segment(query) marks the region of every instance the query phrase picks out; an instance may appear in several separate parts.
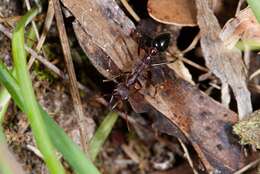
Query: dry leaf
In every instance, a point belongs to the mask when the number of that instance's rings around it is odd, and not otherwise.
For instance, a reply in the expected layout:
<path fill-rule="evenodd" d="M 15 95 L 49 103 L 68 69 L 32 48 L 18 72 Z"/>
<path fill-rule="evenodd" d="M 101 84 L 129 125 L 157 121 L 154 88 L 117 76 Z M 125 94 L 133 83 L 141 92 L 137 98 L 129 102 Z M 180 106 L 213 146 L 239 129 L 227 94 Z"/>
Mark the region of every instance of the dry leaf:
<path fill-rule="evenodd" d="M 177 61 L 171 64 L 168 64 L 169 67 L 175 71 L 178 76 L 185 80 L 189 82 L 193 85 L 195 85 L 195 83 L 192 79 L 192 76 L 189 71 L 187 67 L 186 67 L 182 61 L 178 60 Z"/>
<path fill-rule="evenodd" d="M 112 78 L 113 72 L 108 71 L 113 70 L 116 65 L 120 69 L 126 71 L 130 71 L 132 67 L 133 60 L 138 58 L 136 51 L 137 47 L 136 43 L 129 37 L 123 37 L 123 35 L 129 35 L 135 28 L 134 24 L 127 18 L 123 12 L 118 6 L 115 1 L 111 0 L 96 1 L 84 0 L 79 0 L 75 1 L 69 0 L 62 0 L 63 3 L 76 19 L 78 21 L 74 23 L 74 27 L 81 30 L 79 35 L 76 31 L 77 38 L 81 40 L 82 34 L 85 34 L 86 42 L 84 48 L 88 50 L 86 52 L 94 66 L 100 71 L 108 78 Z M 106 61 L 100 62 L 99 56 L 106 57 Z M 107 69 L 103 70 L 101 65 L 106 65 Z M 108 58 L 113 56 L 113 61 Z M 112 22 L 115 25 L 111 25 Z M 80 25 L 76 27 L 75 25 Z"/>
<path fill-rule="evenodd" d="M 149 14 L 153 19 L 162 23 L 175 25 L 180 26 L 195 26 L 197 25 L 196 18 L 196 11 L 195 4 L 194 0 L 149 0 L 147 6 Z"/>
<path fill-rule="evenodd" d="M 229 142 L 229 129 L 237 120 L 237 115 L 233 112 L 227 109 L 183 80 L 174 78 L 174 72 L 166 66 L 161 66 L 158 68 L 151 68 L 152 79 L 150 85 L 145 85 L 147 82 L 145 77 L 138 78 L 142 84 L 142 89 L 139 91 L 152 106 L 165 115 L 165 117 L 178 127 L 184 134 L 194 147 L 204 165 L 208 171 L 221 171 L 224 173 L 231 173 L 243 166 L 243 155 L 241 152 L 240 147 Z M 76 32 L 79 42 L 91 61 L 104 76 L 109 77 L 119 72 L 131 69 L 131 65 L 135 64 L 138 60 L 137 51 L 137 44 L 130 39 L 128 35 L 121 31 L 120 25 L 125 25 L 116 22 L 102 10 L 104 6 L 96 1 L 84 0 L 73 1 L 71 0 L 62 0 L 76 18 L 77 22 L 74 23 L 74 28 Z M 123 60 L 118 57 L 118 54 L 124 56 L 127 60 Z M 121 36 L 121 42 L 115 42 L 119 35 Z M 114 4 L 110 3 L 105 5 L 107 7 Z M 134 59 L 129 58 L 133 55 Z M 112 48 L 121 48 L 119 49 L 111 49 Z M 123 50 L 128 47 L 127 51 Z M 129 64 L 125 64 L 128 60 Z"/>
<path fill-rule="evenodd" d="M 246 74 L 246 70 L 243 63 L 240 50 L 228 50 L 221 39 L 220 40 L 219 34 L 221 30 L 220 26 L 218 22 L 211 9 L 208 7 L 207 0 L 196 0 L 196 4 L 198 11 L 197 16 L 198 24 L 200 28 L 201 32 L 201 41 L 200 39 L 201 46 L 208 68 L 220 79 L 222 84 L 228 84 L 232 89 L 236 99 L 239 115 L 241 119 L 246 115 L 252 112 L 252 106 L 251 102 L 250 93 L 247 87 Z"/>
<path fill-rule="evenodd" d="M 155 88 L 152 86 L 144 91 L 146 100 L 155 108 L 162 113 L 173 123 L 178 126 L 187 138 L 192 144 L 206 168 L 208 172 L 213 172 L 232 173 L 243 166 L 243 154 L 238 146 L 230 141 L 232 136 L 231 134 L 232 125 L 237 122 L 237 115 L 216 102 L 209 97 L 190 85 L 189 83 L 179 79 L 174 80 L 168 80 L 156 85 L 156 95 L 154 95 Z"/>
<path fill-rule="evenodd" d="M 233 18 L 228 21 L 223 28 L 220 34 L 220 37 L 224 43 L 229 49 L 233 48 L 239 39 L 241 39 L 245 41 L 258 41 L 259 43 L 260 37 L 260 25 L 257 21 L 250 7 L 247 7 L 241 11 Z"/>

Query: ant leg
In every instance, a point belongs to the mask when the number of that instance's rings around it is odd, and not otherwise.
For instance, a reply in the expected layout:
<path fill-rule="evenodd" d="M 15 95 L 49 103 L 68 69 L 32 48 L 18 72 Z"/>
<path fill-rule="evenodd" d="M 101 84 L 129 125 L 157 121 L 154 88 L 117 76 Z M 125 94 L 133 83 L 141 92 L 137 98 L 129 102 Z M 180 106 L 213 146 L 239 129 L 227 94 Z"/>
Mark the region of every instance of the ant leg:
<path fill-rule="evenodd" d="M 116 79 L 122 75 L 118 75 L 110 79 L 101 80 L 104 82 L 102 83 L 104 83 L 112 81 L 116 83 L 119 83 Z"/>
<path fill-rule="evenodd" d="M 120 101 L 119 99 L 111 108 L 111 109 L 113 112 L 115 108 L 119 105 Z"/>
<path fill-rule="evenodd" d="M 108 105 L 111 110 L 112 106 L 114 99 L 115 98 L 113 94 L 112 95 L 109 101 Z"/>
<path fill-rule="evenodd" d="M 116 96 L 115 98 L 116 94 L 117 93 L 113 93 L 109 102 L 109 105 L 108 105 L 111 110 L 114 110 L 119 103 L 119 101 L 116 101 L 115 103 Z"/>
<path fill-rule="evenodd" d="M 110 79 L 106 79 L 102 81 L 105 82 L 103 83 L 112 81 L 118 84 L 119 82 L 118 83 L 117 78 L 125 76 L 126 76 L 131 72 L 125 72 L 119 75 L 117 75 Z"/>

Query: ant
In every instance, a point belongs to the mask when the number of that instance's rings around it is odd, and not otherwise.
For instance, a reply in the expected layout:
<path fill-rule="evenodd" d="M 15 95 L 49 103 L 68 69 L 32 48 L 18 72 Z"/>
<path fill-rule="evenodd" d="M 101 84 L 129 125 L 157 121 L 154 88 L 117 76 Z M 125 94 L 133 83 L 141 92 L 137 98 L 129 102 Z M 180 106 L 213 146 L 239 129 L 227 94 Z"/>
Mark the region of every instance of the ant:
<path fill-rule="evenodd" d="M 138 50 L 138 55 L 140 51 L 140 48 L 143 48 L 145 51 L 145 55 L 134 67 L 132 71 L 123 82 L 118 83 L 117 87 L 113 90 L 112 96 L 109 103 L 111 110 L 112 110 L 117 106 L 119 102 L 124 100 L 128 100 L 131 93 L 134 93 L 130 90 L 134 87 L 135 84 L 140 84 L 138 85 L 142 86 L 138 80 L 138 79 L 144 70 L 151 66 L 151 65 L 153 58 L 159 55 L 159 53 L 164 51 L 168 48 L 170 41 L 170 34 L 168 33 L 164 33 L 160 34 L 154 38 L 153 39 L 148 36 L 145 35 L 141 36 L 139 34 L 139 42 L 138 40 L 139 45 Z M 113 105 L 114 99 L 117 99 L 117 102 Z M 134 92 L 136 92 L 140 89 L 138 89 Z"/>

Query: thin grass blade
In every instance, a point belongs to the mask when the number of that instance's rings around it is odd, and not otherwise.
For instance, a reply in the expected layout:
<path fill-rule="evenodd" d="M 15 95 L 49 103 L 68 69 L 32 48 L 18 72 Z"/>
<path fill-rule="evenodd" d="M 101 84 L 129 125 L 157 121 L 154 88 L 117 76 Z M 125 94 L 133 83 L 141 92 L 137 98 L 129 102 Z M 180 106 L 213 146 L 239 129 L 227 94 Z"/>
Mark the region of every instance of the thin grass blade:
<path fill-rule="evenodd" d="M 100 174 L 100 173 L 92 162 L 88 159 L 86 157 L 84 153 L 66 134 L 63 130 L 63 129 L 58 126 L 48 114 L 49 113 L 45 112 L 41 106 L 39 106 L 41 111 L 42 116 L 47 129 L 47 132 L 53 144 L 56 148 L 63 156 L 68 163 L 69 163 L 76 173 L 81 174 Z M 4 64 L 0 61 L 0 81 L 6 88 L 12 96 L 13 99 L 20 109 L 25 113 L 25 109 L 23 105 L 23 100 L 20 91 L 19 87 L 16 81 L 9 71 L 6 68 Z"/>
<path fill-rule="evenodd" d="M 259 23 L 260 21 L 260 1 L 258 0 L 247 0 L 247 2 L 251 8 L 255 15 Z"/>
<path fill-rule="evenodd" d="M 97 155 L 100 151 L 104 143 L 111 131 L 118 117 L 118 114 L 114 112 L 110 112 L 104 119 L 98 128 L 95 134 L 91 140 L 89 145 L 90 149 L 90 153 L 89 151 L 92 160 L 94 161 L 95 160 Z"/>
<path fill-rule="evenodd" d="M 29 72 L 27 67 L 26 58 L 26 54 L 24 42 L 24 36 L 25 26 L 39 13 L 38 9 L 32 9 L 25 14 L 18 22 L 13 33 L 12 42 L 12 52 L 14 63 L 14 68 L 17 73 L 17 81 L 20 88 L 20 92 L 24 100 L 22 104 L 31 126 L 34 137 L 35 137 L 36 143 L 43 156 L 45 162 L 51 174 L 65 174 L 65 170 L 55 154 L 55 150 L 47 133 L 47 130 L 42 117 L 41 112 L 38 106 L 32 85 L 32 81 L 31 81 Z"/>

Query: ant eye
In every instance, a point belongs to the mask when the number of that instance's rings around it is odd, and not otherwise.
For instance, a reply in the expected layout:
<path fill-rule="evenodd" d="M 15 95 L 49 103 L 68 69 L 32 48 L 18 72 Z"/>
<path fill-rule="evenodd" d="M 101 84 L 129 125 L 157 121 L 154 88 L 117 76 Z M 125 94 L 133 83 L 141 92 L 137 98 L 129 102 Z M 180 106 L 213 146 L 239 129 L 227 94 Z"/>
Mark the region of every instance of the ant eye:
<path fill-rule="evenodd" d="M 161 52 L 165 51 L 168 47 L 170 42 L 170 39 L 171 37 L 169 33 L 165 33 L 161 34 L 156 37 L 155 38 L 153 41 L 153 45 L 157 50 Z"/>

